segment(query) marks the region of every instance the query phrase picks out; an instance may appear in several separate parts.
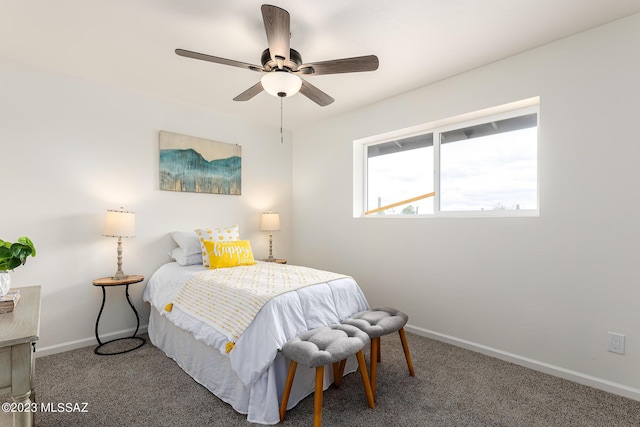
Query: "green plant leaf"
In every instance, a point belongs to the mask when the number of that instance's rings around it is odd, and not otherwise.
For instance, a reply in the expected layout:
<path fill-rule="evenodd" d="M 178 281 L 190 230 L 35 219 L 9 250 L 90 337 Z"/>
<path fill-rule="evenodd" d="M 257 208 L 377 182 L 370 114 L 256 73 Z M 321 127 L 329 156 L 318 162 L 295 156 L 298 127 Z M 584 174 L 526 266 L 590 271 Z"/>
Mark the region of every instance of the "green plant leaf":
<path fill-rule="evenodd" d="M 22 264 L 20 260 L 16 258 L 12 258 L 8 260 L 8 270 L 12 270 Z"/>
<path fill-rule="evenodd" d="M 34 258 L 36 254 L 36 250 L 33 243 L 28 237 L 24 236 L 21 237 L 16 241 L 20 243 L 29 247 L 31 251 L 30 254 Z"/>
<path fill-rule="evenodd" d="M 3 245 L 0 245 L 0 271 L 9 270 L 8 261 L 13 257 L 9 248 Z"/>
<path fill-rule="evenodd" d="M 0 239 L 0 271 L 11 270 L 21 265 L 25 264 L 28 256 L 35 256 L 35 248 L 32 241 L 28 238 L 23 236 L 19 238 L 16 243 L 10 243 Z"/>
<path fill-rule="evenodd" d="M 22 265 L 26 262 L 26 258 L 31 254 L 31 247 L 27 246 L 20 243 L 14 243 L 10 249 L 12 256 L 19 261 L 18 265 Z"/>

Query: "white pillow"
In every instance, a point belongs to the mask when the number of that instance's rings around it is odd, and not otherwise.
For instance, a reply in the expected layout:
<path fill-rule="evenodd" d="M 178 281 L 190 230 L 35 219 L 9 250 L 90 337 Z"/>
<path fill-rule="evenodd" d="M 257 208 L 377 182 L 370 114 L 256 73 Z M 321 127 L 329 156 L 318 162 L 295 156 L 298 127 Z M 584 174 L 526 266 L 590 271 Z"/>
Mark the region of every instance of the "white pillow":
<path fill-rule="evenodd" d="M 185 257 L 197 254 L 201 256 L 201 252 L 200 237 L 193 231 L 174 231 L 170 233 L 172 237 L 182 250 Z"/>
<path fill-rule="evenodd" d="M 169 252 L 169 256 L 173 259 L 179 264 L 183 266 L 202 264 L 203 260 L 200 252 L 187 256 L 182 248 L 178 247 Z"/>

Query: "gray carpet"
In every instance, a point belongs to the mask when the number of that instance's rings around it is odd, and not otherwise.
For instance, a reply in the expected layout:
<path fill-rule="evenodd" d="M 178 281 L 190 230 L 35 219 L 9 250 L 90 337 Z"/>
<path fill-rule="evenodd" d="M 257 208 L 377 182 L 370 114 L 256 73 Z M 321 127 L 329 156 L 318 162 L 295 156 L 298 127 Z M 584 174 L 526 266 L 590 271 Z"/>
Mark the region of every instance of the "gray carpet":
<path fill-rule="evenodd" d="M 407 333 L 416 373 L 415 377 L 409 377 L 398 335 L 382 337 L 382 362 L 379 366 L 376 410 L 368 409 L 359 373 L 349 374 L 339 389 L 331 387 L 324 393 L 323 422 L 324 426 L 564 426 L 640 426 L 640 402 L 621 397 L 544 374 L 496 359 L 416 335 Z M 136 351 L 116 356 L 95 356 L 91 347 L 36 359 L 37 398 L 39 402 L 66 403 L 87 402 L 88 413 L 36 413 L 36 426 L 248 426 L 246 419 L 194 381 L 158 349 L 148 343 Z M 313 397 L 309 396 L 288 413 L 282 427 L 311 425 L 313 417 Z"/>

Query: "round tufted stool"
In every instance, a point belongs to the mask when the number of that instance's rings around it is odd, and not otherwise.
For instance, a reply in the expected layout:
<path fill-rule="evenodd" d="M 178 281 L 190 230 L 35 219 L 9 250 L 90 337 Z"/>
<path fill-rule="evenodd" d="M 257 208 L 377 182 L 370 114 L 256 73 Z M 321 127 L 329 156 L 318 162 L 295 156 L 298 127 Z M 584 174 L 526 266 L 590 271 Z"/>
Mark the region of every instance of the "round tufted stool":
<path fill-rule="evenodd" d="M 344 320 L 343 324 L 355 326 L 367 333 L 371 341 L 370 373 L 371 377 L 370 381 L 373 394 L 375 399 L 376 391 L 376 383 L 377 363 L 381 359 L 380 344 L 380 337 L 396 331 L 400 332 L 399 333 L 410 375 L 415 375 L 405 334 L 404 327 L 408 320 L 408 315 L 394 308 L 387 307 L 359 312 Z"/>
<path fill-rule="evenodd" d="M 314 402 L 314 426 L 320 426 L 322 418 L 322 405 L 324 365 L 333 364 L 334 380 L 337 386 L 341 384 L 341 375 L 344 363 L 349 356 L 356 355 L 369 406 L 373 409 L 375 405 L 362 349 L 366 346 L 369 339 L 368 335 L 356 327 L 343 324 L 335 324 L 314 329 L 288 341 L 282 348 L 282 354 L 291 361 L 280 408 L 280 422 L 284 420 L 287 405 L 296 370 L 298 363 L 308 367 L 316 368 Z"/>

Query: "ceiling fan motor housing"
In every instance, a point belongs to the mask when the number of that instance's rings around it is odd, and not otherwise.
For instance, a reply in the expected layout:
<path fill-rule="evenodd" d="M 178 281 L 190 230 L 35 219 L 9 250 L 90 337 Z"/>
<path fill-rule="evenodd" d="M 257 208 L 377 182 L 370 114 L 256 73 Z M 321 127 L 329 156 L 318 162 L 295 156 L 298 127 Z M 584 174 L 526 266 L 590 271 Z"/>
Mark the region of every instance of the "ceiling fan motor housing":
<path fill-rule="evenodd" d="M 288 71 L 297 71 L 299 66 L 302 64 L 302 59 L 300 53 L 293 49 L 290 49 L 289 61 L 284 61 L 283 67 Z M 261 56 L 261 62 L 265 71 L 269 72 L 278 69 L 277 63 L 271 57 L 269 49 L 265 49 Z"/>

